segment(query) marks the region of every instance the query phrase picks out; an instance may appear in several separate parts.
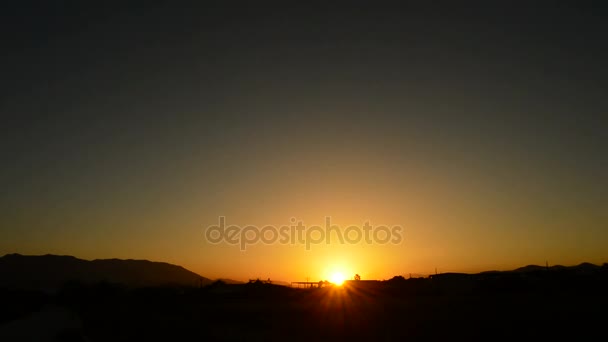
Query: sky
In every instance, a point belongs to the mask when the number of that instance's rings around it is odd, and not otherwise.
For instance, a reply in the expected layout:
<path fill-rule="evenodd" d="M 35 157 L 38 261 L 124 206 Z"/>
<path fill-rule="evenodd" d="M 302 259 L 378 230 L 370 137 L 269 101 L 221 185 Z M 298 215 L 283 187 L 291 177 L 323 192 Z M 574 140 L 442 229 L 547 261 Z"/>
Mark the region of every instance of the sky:
<path fill-rule="evenodd" d="M 529 264 L 608 263 L 608 134 L 608 50 L 606 8 L 602 2 L 544 2 L 526 6 L 505 2 L 401 2 L 374 6 L 357 2 L 310 5 L 224 2 L 144 2 L 20 1 L 1 4 L 0 105 L 0 253 L 73 255 L 82 259 L 115 258 L 163 261 L 181 265 L 208 278 L 257 279 L 295 281 L 329 279 L 336 271 L 349 278 L 358 272 L 362 279 L 388 279 L 396 275 L 512 269 Z M 348 225 L 402 227 L 400 243 L 318 243 L 308 247 L 300 243 L 256 243 L 243 250 L 236 244 L 208 242 L 205 232 L 223 217 L 229 226 L 323 225 L 327 216 L 343 231 Z"/>

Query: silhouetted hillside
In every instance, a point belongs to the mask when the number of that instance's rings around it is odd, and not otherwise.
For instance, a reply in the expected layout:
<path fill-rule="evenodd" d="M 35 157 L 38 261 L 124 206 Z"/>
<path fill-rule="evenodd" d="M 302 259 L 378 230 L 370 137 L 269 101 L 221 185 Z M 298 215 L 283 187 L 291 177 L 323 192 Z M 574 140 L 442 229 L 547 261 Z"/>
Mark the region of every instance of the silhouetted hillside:
<path fill-rule="evenodd" d="M 511 272 L 518 272 L 522 273 L 529 272 L 534 272 L 546 270 L 546 268 L 545 266 L 533 265 L 526 265 L 528 266 L 521 267 L 514 270 Z"/>
<path fill-rule="evenodd" d="M 175 285 L 196 286 L 210 284 L 211 280 L 203 277 L 180 266 L 159 262 L 153 262 L 145 260 L 138 260 L 102 259 L 90 261 L 79 259 L 72 256 L 45 255 L 41 256 L 27 256 L 16 254 L 8 254 L 0 259 L 0 288 L 55 291 L 69 282 L 94 283 L 103 282 L 120 284 L 131 287 Z"/>
<path fill-rule="evenodd" d="M 522 267 L 516 269 L 508 272 L 518 273 L 539 272 L 547 271 L 558 272 L 572 272 L 581 274 L 588 273 L 596 272 L 603 267 L 601 266 L 586 262 L 576 265 L 571 266 L 557 265 L 548 266 L 533 265 L 529 265 Z"/>

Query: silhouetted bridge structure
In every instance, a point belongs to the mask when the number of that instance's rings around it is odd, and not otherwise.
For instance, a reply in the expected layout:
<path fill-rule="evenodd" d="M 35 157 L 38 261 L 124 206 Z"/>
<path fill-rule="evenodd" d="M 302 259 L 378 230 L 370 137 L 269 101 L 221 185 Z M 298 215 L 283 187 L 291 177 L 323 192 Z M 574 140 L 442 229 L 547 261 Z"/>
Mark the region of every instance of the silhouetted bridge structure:
<path fill-rule="evenodd" d="M 300 282 L 291 282 L 291 287 L 302 288 L 316 288 L 324 286 L 326 284 L 322 281 L 316 282 L 302 281 L 298 281 Z"/>

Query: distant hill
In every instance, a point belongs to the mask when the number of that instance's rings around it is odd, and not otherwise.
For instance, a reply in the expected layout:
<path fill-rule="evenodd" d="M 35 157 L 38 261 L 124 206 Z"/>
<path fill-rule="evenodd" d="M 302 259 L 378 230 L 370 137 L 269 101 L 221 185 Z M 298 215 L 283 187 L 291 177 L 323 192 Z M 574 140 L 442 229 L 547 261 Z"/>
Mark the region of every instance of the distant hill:
<path fill-rule="evenodd" d="M 557 265 L 553 265 L 549 267 L 537 265 L 529 265 L 521 267 L 509 272 L 522 273 L 532 272 L 547 271 L 554 271 L 569 272 L 584 273 L 593 272 L 599 270 L 603 266 L 601 266 L 585 262 L 578 265 L 569 266 Z"/>
<path fill-rule="evenodd" d="M 560 265 L 543 266 L 531 264 L 511 270 L 490 270 L 477 273 L 440 273 L 439 275 L 448 275 L 456 274 L 478 276 L 507 275 L 520 274 L 524 275 L 529 274 L 538 274 L 547 272 L 554 273 L 579 274 L 579 275 L 588 274 L 592 274 L 604 270 L 604 271 L 608 270 L 608 263 L 604 263 L 603 265 L 598 265 L 586 262 L 580 263 L 582 264 L 568 266 Z M 431 274 L 427 276 L 432 278 L 436 276 Z M 406 274 L 403 278 L 408 278 Z M 445 276 L 440 278 L 446 278 Z M 414 278 L 413 273 L 412 276 Z"/>
<path fill-rule="evenodd" d="M 546 270 L 546 268 L 545 266 L 533 265 L 526 265 L 528 266 L 521 267 L 516 269 L 510 272 L 516 272 L 523 273 L 530 272 L 534 272 Z"/>
<path fill-rule="evenodd" d="M 54 291 L 60 288 L 68 282 L 73 281 L 84 283 L 97 283 L 102 281 L 124 285 L 130 287 L 175 285 L 186 286 L 206 285 L 212 283 L 210 279 L 203 277 L 180 266 L 162 262 L 155 262 L 144 260 L 99 259 L 90 261 L 84 260 L 71 256 L 45 255 L 37 256 L 26 256 L 18 254 L 8 254 L 0 258 L 0 288 L 41 290 Z"/>

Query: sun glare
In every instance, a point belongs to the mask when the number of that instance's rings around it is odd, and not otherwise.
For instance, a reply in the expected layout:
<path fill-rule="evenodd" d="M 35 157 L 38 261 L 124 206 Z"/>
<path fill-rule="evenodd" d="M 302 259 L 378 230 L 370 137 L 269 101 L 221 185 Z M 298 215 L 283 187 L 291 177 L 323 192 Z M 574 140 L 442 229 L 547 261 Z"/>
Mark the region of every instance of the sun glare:
<path fill-rule="evenodd" d="M 336 285 L 342 285 L 345 279 L 342 273 L 334 273 L 331 277 L 331 282 Z"/>

